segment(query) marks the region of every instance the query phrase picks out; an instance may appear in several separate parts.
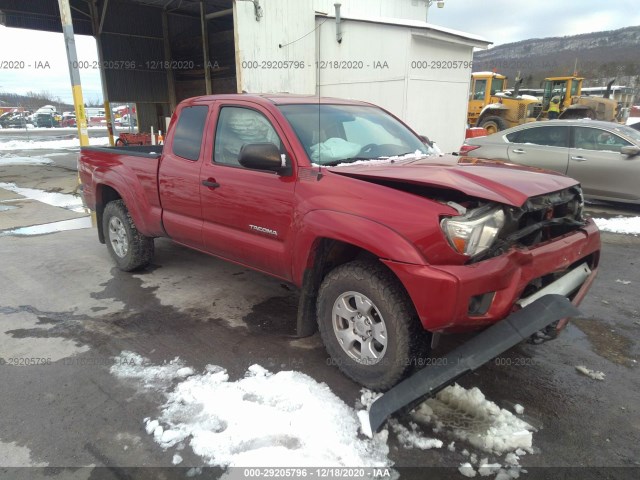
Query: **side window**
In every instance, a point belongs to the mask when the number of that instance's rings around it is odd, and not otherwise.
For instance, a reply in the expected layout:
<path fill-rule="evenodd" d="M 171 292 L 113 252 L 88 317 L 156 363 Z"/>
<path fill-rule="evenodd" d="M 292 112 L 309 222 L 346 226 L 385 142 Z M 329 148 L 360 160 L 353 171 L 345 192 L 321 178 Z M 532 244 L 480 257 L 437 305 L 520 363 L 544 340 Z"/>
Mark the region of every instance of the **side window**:
<path fill-rule="evenodd" d="M 481 80 L 474 80 L 474 86 L 472 94 L 472 100 L 484 100 L 486 91 L 487 83 L 486 78 Z"/>
<path fill-rule="evenodd" d="M 173 154 L 189 160 L 197 161 L 200 154 L 205 123 L 208 112 L 208 106 L 193 106 L 184 108 L 181 110 L 177 126 L 174 133 L 173 142 Z"/>
<path fill-rule="evenodd" d="M 516 131 L 506 135 L 507 140 L 511 143 L 518 143 L 521 141 L 519 140 L 521 131 Z"/>
<path fill-rule="evenodd" d="M 216 130 L 213 161 L 217 163 L 235 166 L 240 166 L 238 159 L 240 151 L 245 144 L 260 143 L 272 143 L 281 149 L 281 141 L 269 120 L 260 113 L 250 109 L 238 107 L 223 107 L 220 112 Z"/>
<path fill-rule="evenodd" d="M 583 127 L 575 127 L 575 148 L 598 151 L 620 152 L 622 147 L 631 145 L 631 143 L 614 134 L 607 131 L 595 128 Z"/>
<path fill-rule="evenodd" d="M 548 126 L 546 127 L 538 127 L 530 128 L 520 131 L 516 141 L 519 143 L 525 143 L 548 146 L 561 147 L 567 147 L 568 133 L 568 127 Z"/>
<path fill-rule="evenodd" d="M 572 97 L 578 95 L 578 88 L 580 84 L 579 81 L 573 80 L 572 83 L 571 87 L 571 91 L 570 93 Z"/>

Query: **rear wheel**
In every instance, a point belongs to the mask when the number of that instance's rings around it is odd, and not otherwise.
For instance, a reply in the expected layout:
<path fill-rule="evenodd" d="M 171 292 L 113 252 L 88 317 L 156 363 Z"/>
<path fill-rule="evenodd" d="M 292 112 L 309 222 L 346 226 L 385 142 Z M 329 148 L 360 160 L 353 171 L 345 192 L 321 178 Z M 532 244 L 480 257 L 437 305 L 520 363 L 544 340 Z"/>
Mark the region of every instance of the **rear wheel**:
<path fill-rule="evenodd" d="M 496 133 L 505 129 L 506 125 L 505 120 L 498 116 L 487 116 L 481 120 L 480 127 L 485 128 L 489 134 Z"/>
<path fill-rule="evenodd" d="M 127 271 L 132 271 L 146 266 L 151 262 L 154 252 L 154 242 L 152 238 L 142 235 L 137 229 L 123 201 L 119 200 L 107 203 L 103 215 L 103 227 L 108 251 L 120 270 Z"/>
<path fill-rule="evenodd" d="M 416 317 L 412 304 L 396 278 L 381 265 L 371 261 L 356 260 L 338 267 L 326 276 L 319 290 L 317 308 L 319 330 L 326 349 L 333 361 L 343 373 L 362 385 L 375 390 L 386 390 L 401 381 L 424 345 L 425 335 Z"/>

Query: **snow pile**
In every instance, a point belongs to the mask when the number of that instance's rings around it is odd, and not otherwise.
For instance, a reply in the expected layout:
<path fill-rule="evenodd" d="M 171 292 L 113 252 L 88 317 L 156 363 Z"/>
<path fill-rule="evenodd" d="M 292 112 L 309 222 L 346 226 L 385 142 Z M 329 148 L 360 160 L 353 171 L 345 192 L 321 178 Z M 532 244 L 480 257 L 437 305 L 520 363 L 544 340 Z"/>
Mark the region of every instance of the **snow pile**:
<path fill-rule="evenodd" d="M 17 156 L 13 154 L 0 154 L 0 166 L 17 165 L 39 165 L 50 164 L 54 162 L 48 158 L 40 157 L 25 157 Z"/>
<path fill-rule="evenodd" d="M 603 372 L 591 370 L 584 366 L 580 365 L 575 367 L 578 372 L 595 380 L 598 380 L 603 381 L 605 377 L 605 375 Z"/>
<path fill-rule="evenodd" d="M 458 469 L 461 474 L 466 477 L 472 478 L 476 476 L 476 472 L 473 467 L 469 462 L 468 462 L 461 464 L 459 468 Z"/>
<path fill-rule="evenodd" d="M 55 140 L 43 140 L 39 141 L 27 140 L 12 140 L 4 142 L 0 142 L 0 151 L 17 150 L 51 149 L 79 149 L 80 146 L 79 141 L 76 137 L 75 139 Z M 88 139 L 91 146 L 105 146 L 109 145 L 109 141 L 108 137 L 92 137 Z"/>
<path fill-rule="evenodd" d="M 518 404 L 517 403 L 514 407 L 514 411 L 518 414 L 520 415 L 524 413 L 524 408 L 522 405 Z"/>
<path fill-rule="evenodd" d="M 369 416 L 369 413 L 371 406 L 375 400 L 382 396 L 382 393 L 377 393 L 364 388 L 361 391 L 361 396 L 357 405 L 358 408 L 357 415 L 360 422 L 360 429 L 363 434 L 369 438 L 373 438 L 373 433 L 371 427 Z"/>
<path fill-rule="evenodd" d="M 230 381 L 226 370 L 218 366 L 208 365 L 203 373 L 196 374 L 177 358 L 163 365 L 152 365 L 145 359 L 131 352 L 122 352 L 110 370 L 116 376 L 140 381 L 146 388 L 156 388 L 165 392 L 166 400 L 158 419 L 145 418 L 145 429 L 162 448 L 181 450 L 187 445 L 209 465 L 225 467 L 229 466 L 330 467 L 344 466 L 361 467 L 387 467 L 392 463 L 388 458 L 387 433 L 385 429 L 373 438 L 364 440 L 358 437 L 359 420 L 355 410 L 347 406 L 328 387 L 299 372 L 283 371 L 274 374 L 257 365 L 251 366 L 242 380 Z M 174 462 L 179 462 L 183 458 L 174 455 Z"/>
<path fill-rule="evenodd" d="M 396 419 L 389 419 L 389 424 L 394 432 L 397 436 L 399 442 L 407 449 L 417 448 L 423 450 L 435 448 L 441 448 L 443 444 L 442 440 L 424 437 L 421 432 L 418 431 L 418 426 L 415 422 L 410 422 L 411 431 L 403 425 L 401 425 Z"/>
<path fill-rule="evenodd" d="M 478 469 L 478 473 L 482 476 L 488 476 L 498 472 L 502 469 L 502 465 L 499 463 L 489 463 L 487 458 L 483 458 L 480 462 L 480 465 Z"/>
<path fill-rule="evenodd" d="M 457 438 L 468 442 L 472 445 L 484 451 L 501 454 L 518 449 L 532 450 L 532 432 L 534 428 L 508 411 L 499 407 L 494 403 L 486 399 L 478 388 L 466 389 L 456 384 L 439 392 L 435 398 L 431 398 L 422 403 L 412 414 L 413 418 L 420 423 L 435 425 L 434 432 L 444 431 Z"/>
<path fill-rule="evenodd" d="M 632 234 L 636 235 L 640 234 L 640 217 L 617 217 L 609 219 L 601 218 L 593 218 L 594 221 L 600 230 L 613 233 Z"/>
<path fill-rule="evenodd" d="M 624 285 L 628 285 L 632 282 L 628 280 L 626 280 L 616 279 L 616 283 L 620 283 Z"/>

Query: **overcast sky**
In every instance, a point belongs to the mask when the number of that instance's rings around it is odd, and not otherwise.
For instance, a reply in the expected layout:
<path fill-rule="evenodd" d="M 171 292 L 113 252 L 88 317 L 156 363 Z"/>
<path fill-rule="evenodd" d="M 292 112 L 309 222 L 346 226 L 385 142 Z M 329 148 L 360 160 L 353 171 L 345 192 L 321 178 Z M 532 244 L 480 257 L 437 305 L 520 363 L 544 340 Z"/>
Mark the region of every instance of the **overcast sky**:
<path fill-rule="evenodd" d="M 435 1 L 429 12 L 428 22 L 480 35 L 497 45 L 532 38 L 572 35 L 597 31 L 616 29 L 640 24 L 640 0 L 445 0 L 444 9 L 437 8 Z M 0 26 L 0 43 L 3 47 L 0 53 L 0 61 L 16 60 L 25 62 L 25 69 L 0 69 L 0 91 L 15 93 L 37 92 L 46 91 L 71 103 L 71 93 L 68 69 L 62 35 L 53 33 L 21 30 Z M 94 101 L 102 98 L 98 70 L 90 68 L 80 70 L 85 101 Z M 95 43 L 92 37 L 77 36 L 76 41 L 79 61 L 96 61 Z M 35 69 L 35 63 L 48 61 L 50 68 Z M 343 4 L 350 0 L 342 0 Z"/>

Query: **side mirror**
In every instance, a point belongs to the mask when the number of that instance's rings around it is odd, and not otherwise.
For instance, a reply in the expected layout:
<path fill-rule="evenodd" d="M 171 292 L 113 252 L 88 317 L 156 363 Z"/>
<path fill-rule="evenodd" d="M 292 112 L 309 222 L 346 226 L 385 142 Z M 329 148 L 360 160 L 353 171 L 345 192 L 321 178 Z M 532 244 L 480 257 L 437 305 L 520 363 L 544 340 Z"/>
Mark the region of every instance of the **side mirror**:
<path fill-rule="evenodd" d="M 272 171 L 281 175 L 286 175 L 290 173 L 291 167 L 284 161 L 280 151 L 277 146 L 272 143 L 255 143 L 251 144 L 245 144 L 241 149 L 238 160 L 243 167 L 252 169 L 261 170 Z"/>
<path fill-rule="evenodd" d="M 640 154 L 640 147 L 636 146 L 624 146 L 626 147 L 622 147 L 620 153 L 631 157 Z"/>

